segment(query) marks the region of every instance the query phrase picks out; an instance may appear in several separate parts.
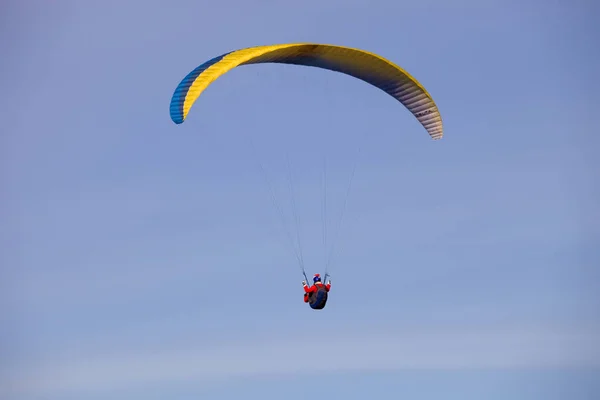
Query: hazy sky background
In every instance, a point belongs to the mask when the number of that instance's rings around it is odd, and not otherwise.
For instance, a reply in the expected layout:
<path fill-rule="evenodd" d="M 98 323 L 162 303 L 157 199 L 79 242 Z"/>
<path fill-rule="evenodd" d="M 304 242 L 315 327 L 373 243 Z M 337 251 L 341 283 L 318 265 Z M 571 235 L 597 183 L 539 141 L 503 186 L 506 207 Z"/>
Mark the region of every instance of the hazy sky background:
<path fill-rule="evenodd" d="M 375 1 L 331 0 L 279 1 L 187 1 L 11 1 L 0 5 L 1 94 L 0 99 L 1 147 L 0 398 L 8 400 L 99 399 L 303 399 L 319 390 L 330 399 L 600 399 L 600 226 L 598 104 L 598 4 L 591 1 Z M 445 138 L 434 142 L 403 106 L 379 90 L 353 78 L 323 70 L 281 65 L 245 66 L 217 80 L 196 103 L 184 125 L 176 126 L 169 118 L 169 102 L 176 85 L 194 67 L 215 56 L 241 47 L 288 42 L 314 42 L 344 45 L 373 51 L 399 64 L 424 84 L 439 105 L 445 124 Z M 263 163 L 290 223 L 294 222 L 285 167 L 289 156 L 300 223 L 301 244 L 308 273 L 322 272 L 324 257 L 321 212 L 323 162 L 327 154 L 327 243 L 331 245 L 354 161 L 359 160 L 331 269 L 333 286 L 327 308 L 315 313 L 302 302 L 301 273 L 257 162 Z"/>

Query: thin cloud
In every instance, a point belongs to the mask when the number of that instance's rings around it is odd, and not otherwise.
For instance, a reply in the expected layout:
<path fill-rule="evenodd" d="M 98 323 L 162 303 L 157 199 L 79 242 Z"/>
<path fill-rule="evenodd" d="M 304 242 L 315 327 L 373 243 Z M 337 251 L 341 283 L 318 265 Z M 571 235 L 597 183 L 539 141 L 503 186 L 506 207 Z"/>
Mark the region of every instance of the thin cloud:
<path fill-rule="evenodd" d="M 337 337 L 331 336 L 319 340 L 319 347 L 327 358 L 327 362 L 315 364 L 310 356 L 315 354 L 314 342 L 303 338 L 276 341 L 229 344 L 225 343 L 217 347 L 192 346 L 159 353 L 134 353 L 108 358 L 81 355 L 81 359 L 31 366 L 4 381 L 1 392 L 7 395 L 44 395 L 102 390 L 112 388 L 127 388 L 187 381 L 201 382 L 222 381 L 247 376 L 268 376 L 305 373 L 321 373 L 351 371 L 415 369 L 448 369 L 600 367 L 600 336 L 595 332 L 560 332 L 540 329 L 530 330 L 430 333 L 407 332 L 398 334 L 372 334 L 361 336 Z"/>

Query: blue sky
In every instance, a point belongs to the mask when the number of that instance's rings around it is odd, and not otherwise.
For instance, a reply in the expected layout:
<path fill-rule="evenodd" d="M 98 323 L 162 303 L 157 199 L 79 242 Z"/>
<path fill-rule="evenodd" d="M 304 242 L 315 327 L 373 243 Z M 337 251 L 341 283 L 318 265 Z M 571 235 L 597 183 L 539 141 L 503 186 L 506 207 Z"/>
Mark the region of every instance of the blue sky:
<path fill-rule="evenodd" d="M 361 2 L 350 0 L 288 2 L 236 0 L 207 5 L 194 1 L 168 2 L 8 2 L 2 5 L 1 46 L 2 201 L 1 220 L 0 397 L 7 400 L 209 398 L 301 399 L 318 388 L 329 398 L 500 399 L 587 399 L 599 397 L 600 338 L 600 229 L 597 116 L 600 62 L 594 48 L 596 6 L 592 2 L 480 1 Z M 242 67 L 217 80 L 195 104 L 186 122 L 178 127 L 169 120 L 169 98 L 182 77 L 201 62 L 232 49 L 287 41 L 331 43 L 370 50 L 398 63 L 423 83 L 437 101 L 445 123 L 445 138 L 434 142 L 402 106 L 382 92 L 350 77 L 311 68 L 270 65 Z M 323 162 L 326 155 L 328 183 L 328 244 L 332 242 L 353 163 L 358 162 L 331 269 L 333 288 L 326 310 L 314 313 L 302 301 L 302 276 L 256 161 L 264 164 L 288 219 L 293 216 L 286 173 L 289 156 L 303 253 L 309 274 L 322 271 L 324 257 L 321 212 Z"/>

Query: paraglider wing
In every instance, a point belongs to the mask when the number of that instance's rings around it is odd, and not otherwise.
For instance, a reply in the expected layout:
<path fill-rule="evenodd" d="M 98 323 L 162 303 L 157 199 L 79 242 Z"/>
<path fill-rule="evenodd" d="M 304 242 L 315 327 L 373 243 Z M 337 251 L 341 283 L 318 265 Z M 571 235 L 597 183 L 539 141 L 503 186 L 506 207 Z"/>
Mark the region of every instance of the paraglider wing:
<path fill-rule="evenodd" d="M 242 65 L 266 63 L 277 63 L 316 67 L 346 74 L 362 80 L 384 91 L 404 105 L 418 120 L 433 139 L 442 139 L 443 129 L 440 113 L 433 99 L 421 84 L 400 67 L 376 54 L 353 48 L 322 44 L 298 43 L 300 44 L 281 44 L 253 47 L 233 51 L 214 58 L 197 67 L 184 78 L 174 92 L 170 106 L 171 119 L 177 124 L 183 123 L 196 99 L 212 82 L 232 69 Z"/>

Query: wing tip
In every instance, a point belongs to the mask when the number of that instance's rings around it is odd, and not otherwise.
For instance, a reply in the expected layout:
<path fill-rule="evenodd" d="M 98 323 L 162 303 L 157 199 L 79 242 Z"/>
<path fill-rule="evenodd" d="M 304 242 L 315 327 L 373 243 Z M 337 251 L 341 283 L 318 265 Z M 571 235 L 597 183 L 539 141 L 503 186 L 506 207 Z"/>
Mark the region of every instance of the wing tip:
<path fill-rule="evenodd" d="M 185 117 L 182 113 L 178 112 L 171 112 L 170 115 L 172 121 L 176 124 L 181 124 L 185 121 Z"/>

